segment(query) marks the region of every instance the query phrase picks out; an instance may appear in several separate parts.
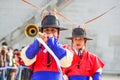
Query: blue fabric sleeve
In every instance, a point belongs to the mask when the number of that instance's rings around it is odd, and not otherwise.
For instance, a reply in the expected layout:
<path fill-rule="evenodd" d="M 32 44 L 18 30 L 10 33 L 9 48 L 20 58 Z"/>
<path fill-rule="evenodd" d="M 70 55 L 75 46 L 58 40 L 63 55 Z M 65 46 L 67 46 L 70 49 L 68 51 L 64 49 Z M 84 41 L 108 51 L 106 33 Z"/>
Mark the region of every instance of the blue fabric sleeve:
<path fill-rule="evenodd" d="M 66 56 L 66 50 L 61 46 L 56 38 L 52 37 L 48 39 L 48 45 L 49 47 L 59 59 L 64 58 L 62 57 Z"/>
<path fill-rule="evenodd" d="M 96 72 L 93 77 L 93 80 L 102 80 L 102 75 L 98 72 Z"/>
<path fill-rule="evenodd" d="M 35 40 L 28 48 L 26 51 L 26 54 L 27 58 L 31 59 L 34 58 L 37 53 L 42 47 L 43 46 L 39 46 L 39 44 L 38 40 Z"/>

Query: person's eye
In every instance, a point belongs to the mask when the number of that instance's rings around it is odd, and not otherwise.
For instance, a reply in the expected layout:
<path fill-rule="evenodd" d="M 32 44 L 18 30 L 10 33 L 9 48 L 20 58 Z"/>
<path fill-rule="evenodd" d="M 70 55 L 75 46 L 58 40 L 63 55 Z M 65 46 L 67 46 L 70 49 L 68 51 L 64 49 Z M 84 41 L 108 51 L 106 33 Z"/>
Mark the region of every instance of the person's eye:
<path fill-rule="evenodd" d="M 47 28 L 46 30 L 45 28 L 44 32 L 48 32 Z"/>
<path fill-rule="evenodd" d="M 57 32 L 57 30 L 52 30 L 52 32 Z"/>
<path fill-rule="evenodd" d="M 53 32 L 55 32 L 55 30 L 50 30 Z"/>

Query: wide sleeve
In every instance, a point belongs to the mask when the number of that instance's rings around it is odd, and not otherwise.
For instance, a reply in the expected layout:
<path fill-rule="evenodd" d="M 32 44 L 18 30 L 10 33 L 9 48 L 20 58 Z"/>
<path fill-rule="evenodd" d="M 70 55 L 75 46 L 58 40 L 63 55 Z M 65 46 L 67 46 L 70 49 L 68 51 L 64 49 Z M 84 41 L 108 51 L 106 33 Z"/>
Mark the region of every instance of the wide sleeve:
<path fill-rule="evenodd" d="M 98 57 L 94 55 L 94 58 L 92 59 L 93 61 L 92 73 L 93 75 L 97 72 L 99 72 L 101 75 L 102 71 L 102 70 L 104 66 L 104 65 L 103 61 Z"/>
<path fill-rule="evenodd" d="M 25 64 L 25 65 L 29 66 L 30 65 L 36 61 L 36 55 L 41 48 L 41 46 L 39 46 L 39 44 L 37 40 L 35 40 L 31 45 L 27 46 L 26 47 L 22 49 L 21 53 L 21 57 L 23 61 Z"/>

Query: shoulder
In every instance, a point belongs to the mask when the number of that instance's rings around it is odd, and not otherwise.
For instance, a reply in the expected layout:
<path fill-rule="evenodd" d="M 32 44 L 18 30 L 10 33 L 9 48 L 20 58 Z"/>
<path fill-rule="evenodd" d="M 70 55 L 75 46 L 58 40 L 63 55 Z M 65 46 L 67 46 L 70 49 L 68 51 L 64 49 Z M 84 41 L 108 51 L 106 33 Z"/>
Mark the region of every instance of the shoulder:
<path fill-rule="evenodd" d="M 89 57 L 92 62 L 96 65 L 98 65 L 102 67 L 104 66 L 104 62 L 100 59 L 101 58 L 96 55 L 96 54 L 89 52 L 88 53 Z"/>
<path fill-rule="evenodd" d="M 94 62 L 99 62 L 100 61 L 101 63 L 101 59 L 95 54 L 91 52 L 87 51 L 86 52 L 86 56 L 88 60 L 89 58 L 89 61 Z"/>
<path fill-rule="evenodd" d="M 87 51 L 86 51 L 88 56 L 91 58 L 97 58 L 99 57 L 95 54 L 91 52 Z"/>

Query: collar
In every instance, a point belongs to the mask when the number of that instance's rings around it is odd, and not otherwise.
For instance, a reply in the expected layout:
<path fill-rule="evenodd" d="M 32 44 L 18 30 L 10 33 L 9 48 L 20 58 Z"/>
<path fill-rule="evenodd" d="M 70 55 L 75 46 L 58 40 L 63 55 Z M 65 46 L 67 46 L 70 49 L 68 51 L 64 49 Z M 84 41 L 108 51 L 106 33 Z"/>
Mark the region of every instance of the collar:
<path fill-rule="evenodd" d="M 75 52 L 75 54 L 79 55 L 78 54 L 78 50 L 77 52 L 76 48 L 73 47 L 73 48 Z M 81 56 L 85 48 L 83 47 L 80 51 L 81 55 L 80 53 Z"/>

